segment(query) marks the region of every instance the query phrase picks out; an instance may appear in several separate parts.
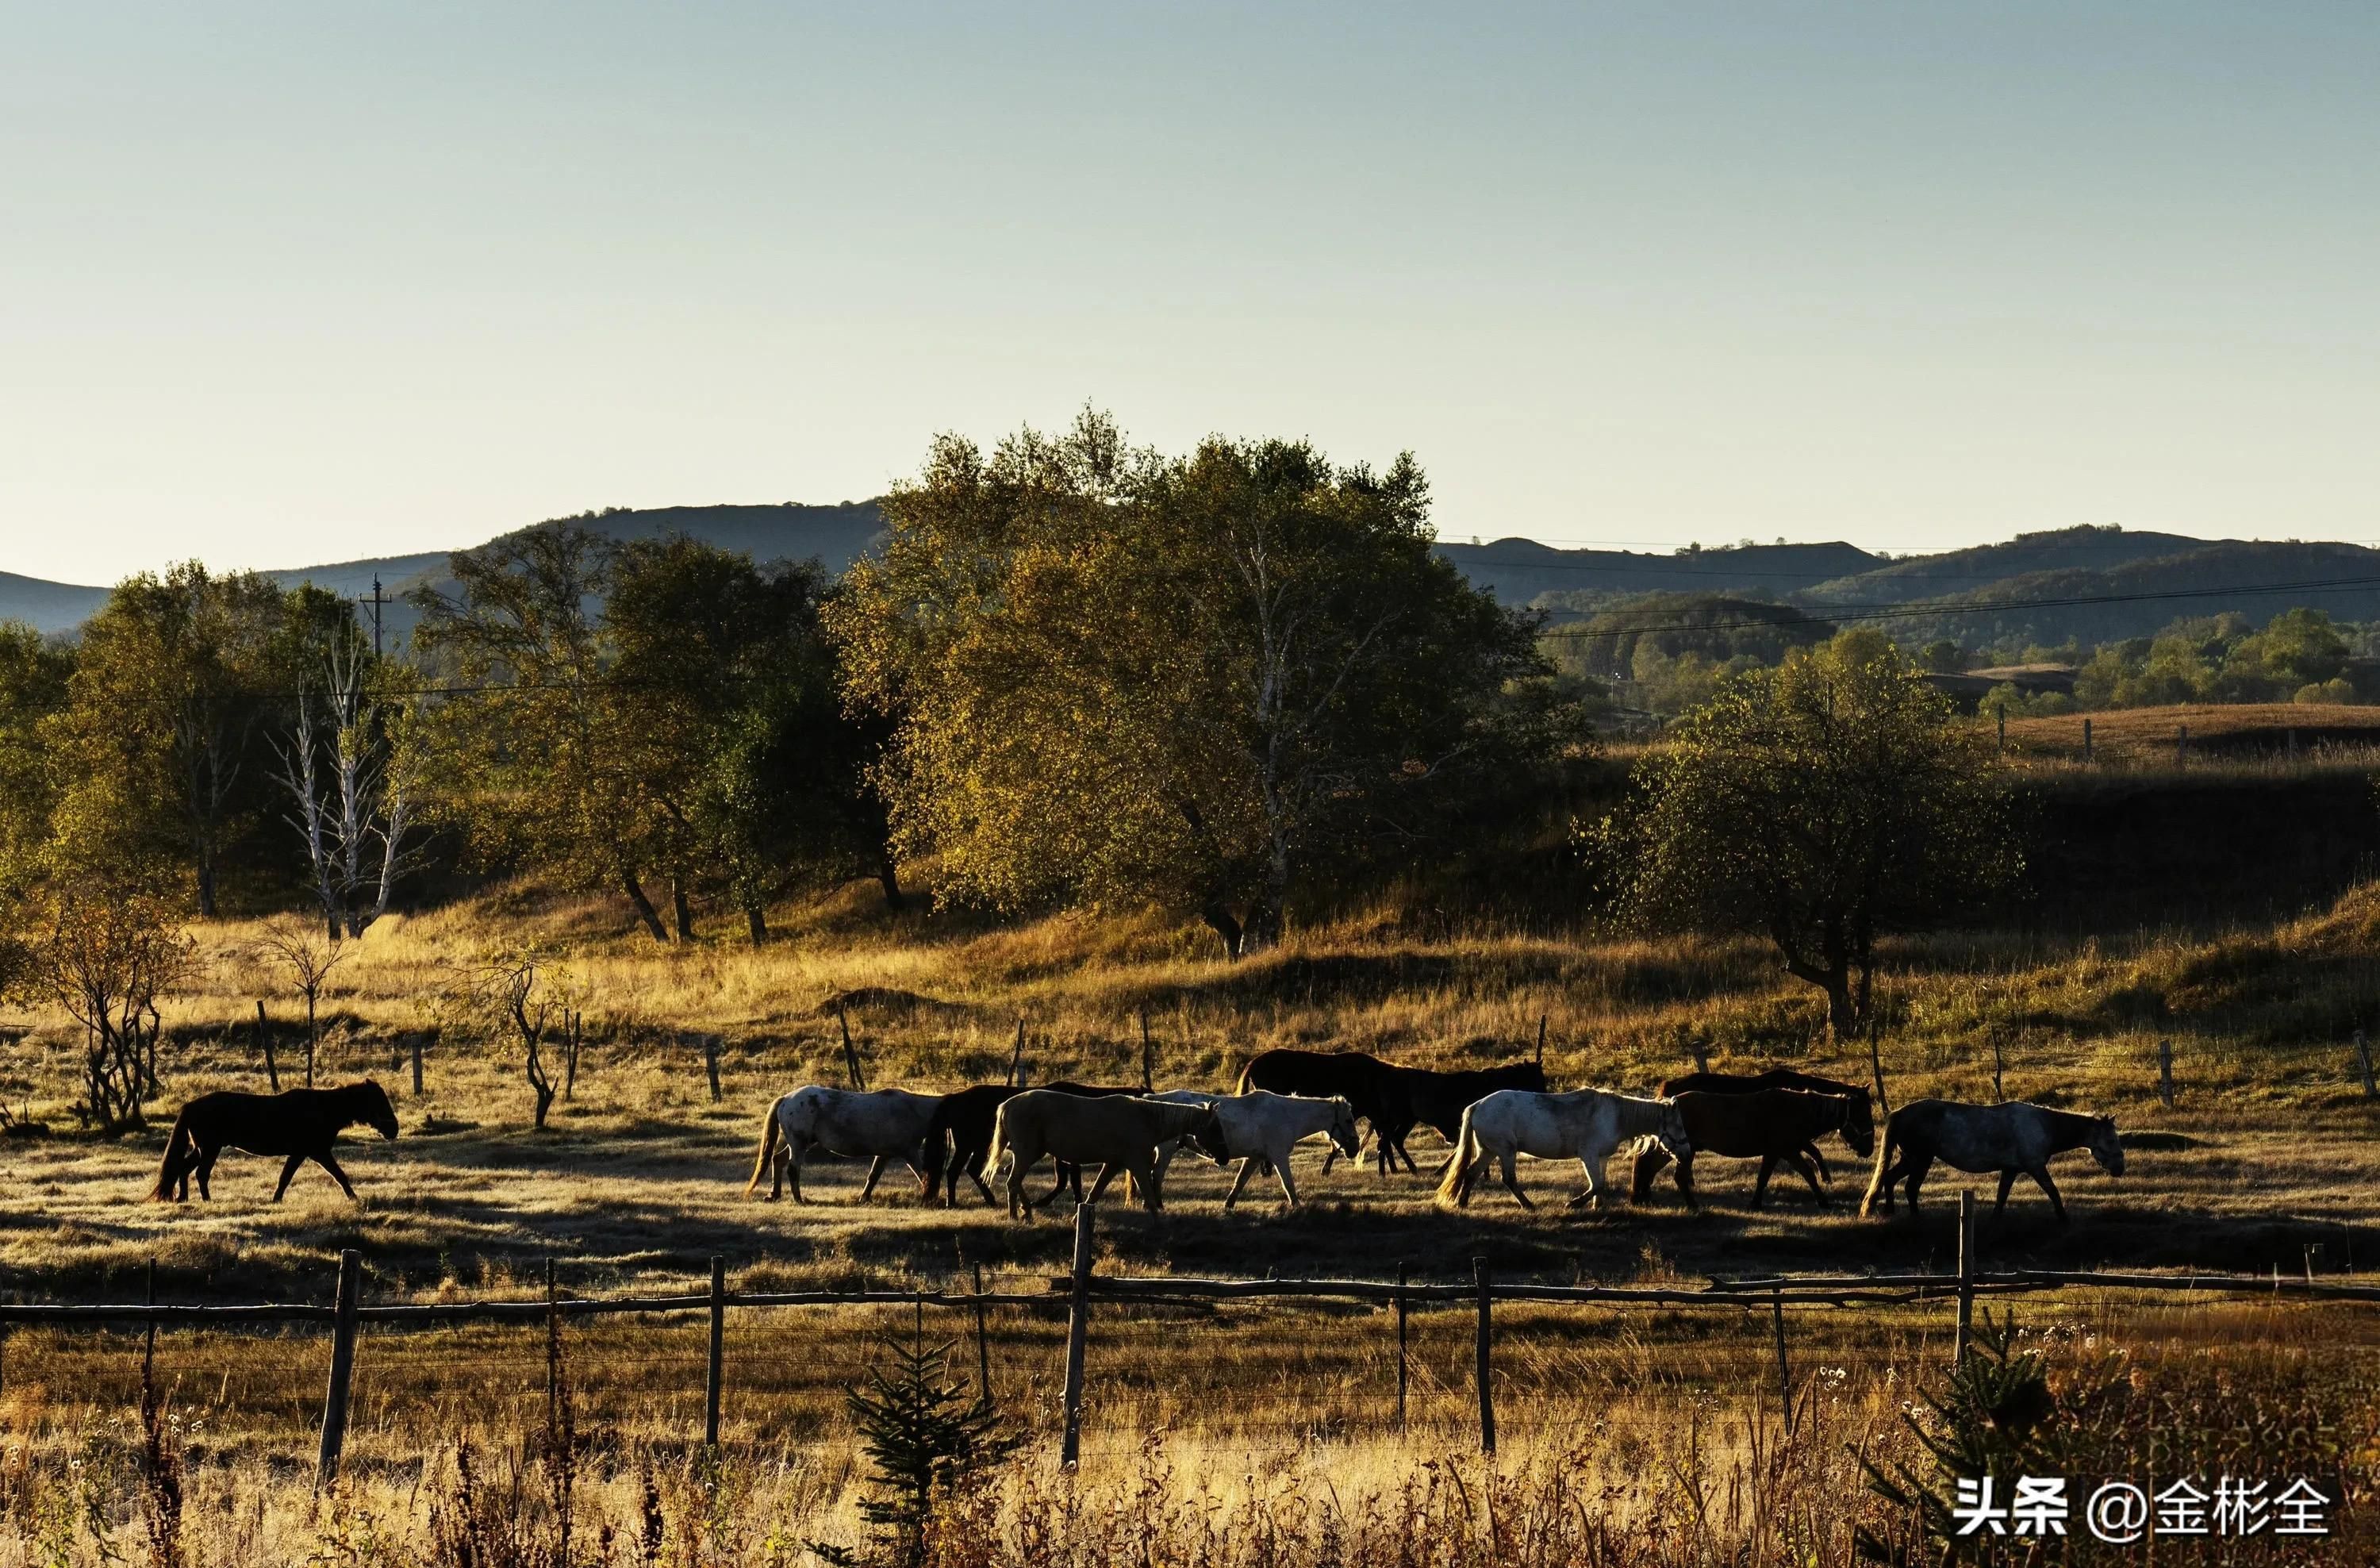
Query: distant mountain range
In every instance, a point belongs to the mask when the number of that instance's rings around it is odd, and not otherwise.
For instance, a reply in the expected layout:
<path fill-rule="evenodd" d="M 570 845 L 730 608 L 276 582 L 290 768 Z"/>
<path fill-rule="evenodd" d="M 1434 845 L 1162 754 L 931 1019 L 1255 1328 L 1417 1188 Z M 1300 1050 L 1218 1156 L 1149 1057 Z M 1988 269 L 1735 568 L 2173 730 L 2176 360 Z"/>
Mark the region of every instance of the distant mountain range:
<path fill-rule="evenodd" d="M 1664 553 L 1556 548 L 1521 538 L 1439 545 L 1440 553 L 1504 603 L 1540 609 L 1555 623 L 1579 620 L 1647 594 L 1748 597 L 1795 605 L 1819 617 L 1923 602 L 1930 613 L 1873 623 L 1907 642 L 1947 637 L 1973 647 L 2017 639 L 2052 646 L 2072 638 L 2087 643 L 2148 634 L 2179 617 L 2237 610 L 2258 621 L 2297 603 L 2325 608 L 2339 620 L 2380 620 L 2380 552 L 2352 544 L 2201 540 L 2177 534 L 2088 527 L 2024 535 L 2004 542 L 1900 560 L 1845 543 L 1748 545 Z M 775 504 L 615 509 L 568 518 L 623 540 L 677 531 L 764 559 L 817 559 L 836 574 L 871 548 L 881 529 L 880 506 L 873 500 L 831 505 Z M 417 618 L 401 595 L 424 584 L 444 584 L 447 555 L 435 552 L 275 570 L 265 574 L 287 587 L 306 581 L 353 598 L 369 596 L 375 577 L 397 602 L 383 612 L 385 632 L 400 639 Z M 25 621 L 47 632 L 70 632 L 104 601 L 108 590 L 0 573 L 0 618 Z"/>

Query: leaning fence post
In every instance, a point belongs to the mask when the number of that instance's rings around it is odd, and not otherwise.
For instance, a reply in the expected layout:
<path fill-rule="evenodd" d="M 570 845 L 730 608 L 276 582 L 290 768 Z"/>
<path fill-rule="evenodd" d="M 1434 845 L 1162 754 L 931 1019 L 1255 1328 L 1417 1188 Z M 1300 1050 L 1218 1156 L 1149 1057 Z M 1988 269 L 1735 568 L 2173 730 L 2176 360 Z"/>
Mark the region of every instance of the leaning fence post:
<path fill-rule="evenodd" d="M 353 1248 L 341 1252 L 334 1307 L 333 1348 L 318 1454 L 317 1490 L 327 1486 L 334 1478 L 342 1453 L 349 1406 L 355 1355 L 360 1280 L 360 1253 Z"/>
<path fill-rule="evenodd" d="M 1063 1428 L 1061 1462 L 1071 1468 L 1078 1463 L 1095 1205 L 1086 1202 L 1076 1208 L 1063 1392 Z"/>
<path fill-rule="evenodd" d="M 1018 1019 L 1015 1038 L 1007 1081 L 1009 1087 L 1022 1087 L 1021 1070 L 1022 1057 L 1026 1042 L 1026 1021 L 1020 1015 Z"/>
<path fill-rule="evenodd" d="M 144 1299 L 144 1305 L 151 1309 L 144 1315 L 145 1335 L 142 1371 L 142 1386 L 145 1391 L 153 1386 L 153 1367 L 157 1323 L 153 1308 L 156 1303 L 156 1263 L 153 1255 L 147 1260 Z"/>
<path fill-rule="evenodd" d="M 1141 1057 L 1141 1081 L 1144 1092 L 1153 1091 L 1153 1045 L 1147 1006 L 1139 1008 L 1139 1019 L 1142 1049 Z"/>
<path fill-rule="evenodd" d="M 1886 1095 L 1885 1081 L 1880 1064 L 1879 1040 L 1879 1022 L 1876 1015 L 1873 1010 L 1869 1018 L 1868 1045 L 1876 1104 L 1876 1108 L 1877 1115 L 1889 1116 L 1889 1107 Z"/>
<path fill-rule="evenodd" d="M 866 1086 L 851 1033 L 849 1029 L 844 1003 L 839 996 L 836 1000 L 836 1014 L 841 1030 L 843 1050 L 853 1089 L 864 1092 Z"/>
<path fill-rule="evenodd" d="M 2093 720 L 2086 716 L 2082 721 L 2082 759 L 2086 764 L 2093 760 Z"/>
<path fill-rule="evenodd" d="M 2374 1074 L 2371 1051 L 2364 1030 L 2358 1028 L 2354 1034 L 2354 1041 L 2361 1075 L 2363 1094 L 2366 1099 L 2380 1098 L 2380 1088 L 2375 1088 Z"/>
<path fill-rule="evenodd" d="M 1962 1190 L 1960 1196 L 1958 1246 L 1957 1320 L 1954 1359 L 1961 1364 L 1968 1355 L 1971 1343 L 1974 1289 L 1975 1235 L 1974 1199 L 1972 1190 Z"/>
<path fill-rule="evenodd" d="M 990 1380 L 983 1273 L 979 1260 L 972 1266 L 975 1298 L 974 1310 L 978 1365 L 978 1399 L 986 1408 L 990 1408 L 992 1399 Z"/>
<path fill-rule="evenodd" d="M 1475 1364 L 1475 1374 L 1478 1402 L 1481 1452 L 1492 1456 L 1497 1451 L 1491 1378 L 1491 1275 L 1485 1258 L 1473 1258 L 1476 1300 Z"/>
<path fill-rule="evenodd" d="M 561 1371 L 561 1343 L 555 1259 L 549 1254 L 544 1262 L 547 1344 L 547 1395 L 549 1440 L 555 1440 L 554 1435 L 558 1433 Z"/>
<path fill-rule="evenodd" d="M 261 998 L 256 1004 L 256 1018 L 255 1030 L 259 1051 L 261 1056 L 271 1089 L 279 1093 L 280 1088 L 264 1003 Z"/>
<path fill-rule="evenodd" d="M 723 1257 L 714 1255 L 711 1258 L 709 1297 L 709 1328 L 705 1405 L 705 1450 L 715 1453 L 719 1443 L 723 1375 L 723 1331 L 726 1291 Z"/>
<path fill-rule="evenodd" d="M 2175 1105 L 2175 1090 L 2173 1077 L 2172 1050 L 2169 1039 L 2160 1039 L 2157 1049 L 2159 1077 L 2159 1097 L 2164 1106 L 2169 1109 Z"/>
<path fill-rule="evenodd" d="M 1775 1347 L 1785 1429 L 1790 1436 L 1796 1423 L 1788 1358 L 1780 1286 L 1772 1290 L 1772 1307 Z"/>
<path fill-rule="evenodd" d="M 1407 1348 L 1407 1323 L 1409 1307 L 1405 1291 L 1408 1276 L 1408 1264 L 1401 1258 L 1397 1267 L 1397 1288 L 1394 1299 L 1397 1347 L 1397 1417 L 1400 1433 L 1405 1432 L 1407 1420 L 1407 1397 L 1409 1376 Z"/>

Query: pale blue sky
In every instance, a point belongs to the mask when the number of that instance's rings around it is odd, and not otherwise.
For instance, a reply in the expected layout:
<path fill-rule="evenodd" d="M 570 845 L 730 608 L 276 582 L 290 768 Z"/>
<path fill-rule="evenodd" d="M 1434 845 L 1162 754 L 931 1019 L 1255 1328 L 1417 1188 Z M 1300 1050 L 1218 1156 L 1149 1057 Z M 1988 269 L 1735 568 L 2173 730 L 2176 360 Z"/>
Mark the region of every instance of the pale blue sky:
<path fill-rule="evenodd" d="M 1295 6 L 0 4 L 0 569 L 96 582 L 182 555 L 258 566 L 443 546 L 592 505 L 862 497 L 915 468 L 932 432 L 1062 423 L 1087 399 L 1166 447 L 1209 432 L 1310 434 L 1342 458 L 1416 451 L 1435 480 L 1441 532 L 1665 543 L 1783 535 L 1925 549 L 2080 521 L 2280 537 L 2380 537 L 2380 10 L 2366 4 Z"/>

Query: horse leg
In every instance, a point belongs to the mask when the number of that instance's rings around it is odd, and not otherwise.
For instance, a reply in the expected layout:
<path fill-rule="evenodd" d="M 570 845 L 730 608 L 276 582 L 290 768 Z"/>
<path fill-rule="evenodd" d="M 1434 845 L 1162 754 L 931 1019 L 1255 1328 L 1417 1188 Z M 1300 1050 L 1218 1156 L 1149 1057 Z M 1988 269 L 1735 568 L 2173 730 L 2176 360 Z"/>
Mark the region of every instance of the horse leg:
<path fill-rule="evenodd" d="M 987 1205 L 998 1201 L 992 1190 L 984 1181 L 983 1173 L 986 1162 L 986 1150 L 978 1149 L 973 1152 L 965 1168 L 965 1174 L 981 1194 Z M 951 1178 L 952 1191 L 952 1203 L 954 1208 L 957 1174 L 954 1171 Z"/>
<path fill-rule="evenodd" d="M 1692 1155 L 1690 1150 L 1687 1157 L 1677 1161 L 1674 1180 L 1689 1210 L 1698 1209 L 1698 1197 L 1694 1185 Z"/>
<path fill-rule="evenodd" d="M 808 1145 L 803 1141 L 788 1138 L 783 1149 L 783 1170 L 790 1187 L 793 1200 L 797 1204 L 807 1202 L 801 1188 L 801 1175 Z"/>
<path fill-rule="evenodd" d="M 1124 1173 L 1125 1167 L 1117 1162 L 1109 1162 L 1102 1165 L 1091 1189 L 1087 1199 L 1077 1198 L 1078 1205 L 1085 1202 L 1095 1203 L 1116 1175 Z"/>
<path fill-rule="evenodd" d="M 1825 1157 L 1816 1141 L 1814 1140 L 1803 1146 L 1800 1153 L 1815 1165 L 1817 1176 L 1822 1182 L 1831 1185 L 1831 1173 L 1827 1164 Z"/>
<path fill-rule="evenodd" d="M 1828 1196 L 1820 1184 L 1821 1171 L 1813 1169 L 1808 1156 L 1815 1152 L 1808 1146 L 1783 1158 L 1800 1173 L 1810 1186 L 1815 1201 L 1823 1207 L 1828 1202 Z"/>
<path fill-rule="evenodd" d="M 1910 1209 L 1912 1219 L 1917 1215 L 1920 1187 L 1933 1162 L 1933 1157 L 1929 1154 L 1922 1155 L 1912 1150 L 1907 1153 L 1904 1162 L 1905 1186 Z"/>
<path fill-rule="evenodd" d="M 326 1150 L 312 1157 L 338 1184 L 350 1201 L 360 1201 L 347 1175 L 334 1159 L 330 1151 Z"/>
<path fill-rule="evenodd" d="M 2069 1223 L 2068 1216 L 2059 1193 L 2052 1181 L 2045 1163 L 2029 1173 L 2050 1199 L 2057 1221 L 2061 1226 Z"/>
<path fill-rule="evenodd" d="M 1288 1208 L 1294 1209 L 1300 1201 L 1294 1188 L 1289 1159 L 1285 1157 L 1275 1163 L 1274 1170 L 1285 1194 Z"/>
<path fill-rule="evenodd" d="M 2015 1179 L 2019 1173 L 2015 1168 L 2001 1171 L 1998 1178 L 1998 1190 L 1993 1211 L 1996 1219 L 2003 1213 Z"/>
<path fill-rule="evenodd" d="M 1654 1140 L 1639 1150 L 1632 1164 L 1632 1201 L 1642 1202 L 1648 1198 L 1659 1173 L 1670 1158 L 1665 1147 Z"/>
<path fill-rule="evenodd" d="M 285 1163 L 273 1199 L 276 1203 L 282 1201 L 287 1187 L 297 1172 L 309 1156 L 302 1154 L 291 1155 Z"/>
<path fill-rule="evenodd" d="M 1255 1156 L 1249 1156 L 1242 1161 L 1232 1185 L 1223 1204 L 1223 1211 L 1228 1214 L 1255 1173 L 1257 1161 Z"/>
<path fill-rule="evenodd" d="M 1507 1152 L 1501 1155 L 1499 1161 L 1502 1185 L 1516 1199 L 1524 1209 L 1534 1209 L 1535 1205 L 1518 1186 L 1516 1181 L 1516 1153 Z"/>
<path fill-rule="evenodd" d="M 1140 1194 L 1140 1198 L 1148 1213 L 1157 1214 L 1162 1211 L 1161 1184 L 1153 1164 L 1140 1165 L 1127 1163 L 1125 1167 L 1128 1187 L 1136 1185 Z"/>
<path fill-rule="evenodd" d="M 1755 1210 L 1759 1210 L 1764 1207 L 1766 1192 L 1779 1156 L 1771 1154 L 1764 1156 L 1756 1178 L 1755 1194 L 1750 1207 Z"/>
<path fill-rule="evenodd" d="M 865 1202 L 869 1199 L 888 1162 L 888 1156 L 877 1155 L 872 1160 L 868 1174 L 858 1201 Z"/>
<path fill-rule="evenodd" d="M 1050 1192 L 1035 1207 L 1053 1203 L 1060 1193 L 1066 1190 L 1070 1174 L 1074 1183 L 1074 1195 L 1077 1203 L 1081 1202 L 1080 1170 L 1063 1161 L 1055 1161 L 1056 1179 Z"/>

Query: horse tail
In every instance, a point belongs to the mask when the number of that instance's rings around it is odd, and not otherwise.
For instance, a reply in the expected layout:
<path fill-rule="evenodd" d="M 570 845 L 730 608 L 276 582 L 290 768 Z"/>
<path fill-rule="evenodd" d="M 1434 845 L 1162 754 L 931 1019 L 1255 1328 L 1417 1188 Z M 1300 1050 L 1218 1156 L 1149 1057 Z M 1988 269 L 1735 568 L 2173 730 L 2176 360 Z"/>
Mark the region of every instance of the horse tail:
<path fill-rule="evenodd" d="M 173 1201 L 173 1189 L 188 1167 L 188 1161 L 195 1149 L 196 1138 L 189 1126 L 189 1110 L 186 1107 L 177 1116 L 165 1144 L 156 1182 L 150 1196 L 152 1201 Z"/>
<path fill-rule="evenodd" d="M 768 1172 L 778 1147 L 781 1130 L 776 1103 L 772 1103 L 764 1117 L 764 1127 L 754 1171 L 746 1189 L 747 1197 L 755 1192 L 760 1180 Z"/>
<path fill-rule="evenodd" d="M 1466 1107 L 1463 1114 L 1454 1153 L 1447 1165 L 1435 1195 L 1439 1202 L 1451 1204 L 1458 1200 L 1463 1181 L 1480 1154 L 1480 1140 L 1475 1124 L 1471 1108 Z"/>
<path fill-rule="evenodd" d="M 1235 1096 L 1245 1096 L 1252 1090 L 1251 1076 L 1254 1064 L 1254 1057 L 1247 1062 L 1244 1064 L 1236 1078 L 1233 1092 Z"/>
<path fill-rule="evenodd" d="M 1887 1123 L 1877 1138 L 1872 1179 L 1863 1197 L 1859 1211 L 1863 1218 L 1869 1216 L 1877 1201 L 1885 1193 L 1886 1176 L 1899 1129 L 1899 1117 L 1888 1117 Z"/>

